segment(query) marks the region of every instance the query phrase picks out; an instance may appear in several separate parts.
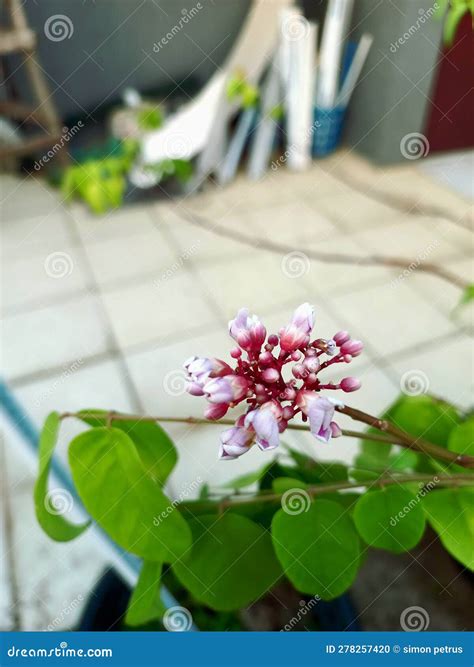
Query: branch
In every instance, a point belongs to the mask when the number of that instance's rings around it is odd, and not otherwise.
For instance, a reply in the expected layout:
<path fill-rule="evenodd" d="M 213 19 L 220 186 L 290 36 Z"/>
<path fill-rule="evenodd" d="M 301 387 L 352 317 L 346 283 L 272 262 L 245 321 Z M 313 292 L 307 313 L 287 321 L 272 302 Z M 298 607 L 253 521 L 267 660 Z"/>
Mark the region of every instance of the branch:
<path fill-rule="evenodd" d="M 419 437 L 418 438 L 410 435 L 390 422 L 373 416 L 360 410 L 346 406 L 335 406 L 336 411 L 347 415 L 357 421 L 364 423 L 390 435 L 397 439 L 400 446 L 415 450 L 423 453 L 433 458 L 441 460 L 447 463 L 454 464 L 467 468 L 474 468 L 474 457 L 466 455 L 457 454 L 425 440 Z"/>
<path fill-rule="evenodd" d="M 305 247 L 304 253 L 307 257 L 316 261 L 328 263 L 353 264 L 363 266 L 382 265 L 388 267 L 397 267 L 405 270 L 410 267 L 415 266 L 413 270 L 433 274 L 463 290 L 467 289 L 469 283 L 443 267 L 431 262 L 421 262 L 417 259 L 373 254 L 361 257 L 344 253 L 326 253 L 315 251 Z M 201 216 L 187 212 L 183 213 L 177 206 L 175 211 L 181 217 L 197 227 L 224 237 L 230 238 L 240 243 L 253 248 L 257 245 L 265 249 L 282 255 L 294 252 L 294 248 L 271 240 L 242 234 L 233 227 L 223 227 L 215 224 L 211 224 Z"/>
<path fill-rule="evenodd" d="M 346 482 L 322 484 L 310 486 L 305 489 L 297 489 L 302 492 L 306 492 L 310 497 L 342 490 L 364 488 L 368 486 L 380 488 L 394 484 L 411 483 L 418 483 L 422 484 L 431 482 L 439 486 L 449 487 L 458 486 L 474 486 L 474 478 L 471 474 L 458 473 L 451 475 L 417 474 L 411 475 L 383 476 L 377 479 L 364 482 Z M 229 496 L 214 500 L 199 499 L 195 501 L 187 501 L 180 506 L 185 507 L 189 505 L 195 508 L 199 505 L 204 507 L 217 505 L 223 509 L 243 504 L 256 504 L 281 501 L 283 494 L 264 492 L 251 497 Z"/>
<path fill-rule="evenodd" d="M 379 434 L 365 433 L 346 429 L 342 429 L 342 434 L 346 436 L 398 445 L 402 447 L 419 451 L 430 457 L 452 464 L 456 464 L 466 468 L 474 468 L 474 457 L 457 454 L 424 440 L 412 436 L 387 421 L 373 416 L 359 410 L 345 406 L 336 406 L 336 410 L 383 432 Z M 111 412 L 106 413 L 106 425 L 110 425 L 115 421 L 124 421 L 170 423 L 183 423 L 191 425 L 214 425 L 218 426 L 225 425 L 233 426 L 235 422 L 229 419 L 222 419 L 217 421 L 194 417 L 175 417 L 145 416 Z M 66 412 L 60 415 L 61 419 L 72 417 L 80 419 L 87 418 L 91 419 L 98 418 L 97 413 L 91 412 L 74 413 Z M 291 430 L 309 431 L 309 427 L 305 425 L 289 424 L 287 428 Z"/>

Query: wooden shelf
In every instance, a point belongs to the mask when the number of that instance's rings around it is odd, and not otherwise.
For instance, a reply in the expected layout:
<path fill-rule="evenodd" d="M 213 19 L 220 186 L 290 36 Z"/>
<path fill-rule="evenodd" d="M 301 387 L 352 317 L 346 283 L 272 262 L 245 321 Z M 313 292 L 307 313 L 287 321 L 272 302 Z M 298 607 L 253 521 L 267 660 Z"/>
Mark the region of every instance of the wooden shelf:
<path fill-rule="evenodd" d="M 4 55 L 20 51 L 33 51 L 36 45 L 36 37 L 33 31 L 28 28 L 21 29 L 0 29 L 0 55 Z"/>

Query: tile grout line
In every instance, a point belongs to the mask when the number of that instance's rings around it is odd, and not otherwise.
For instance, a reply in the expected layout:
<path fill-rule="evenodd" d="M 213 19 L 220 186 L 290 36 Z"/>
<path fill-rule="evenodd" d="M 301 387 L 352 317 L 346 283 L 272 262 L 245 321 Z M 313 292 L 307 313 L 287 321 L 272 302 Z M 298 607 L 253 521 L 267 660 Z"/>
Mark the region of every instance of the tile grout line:
<path fill-rule="evenodd" d="M 81 252 L 85 269 L 89 274 L 89 278 L 93 286 L 94 294 L 101 312 L 102 323 L 105 328 L 111 355 L 118 362 L 119 370 L 122 376 L 126 393 L 131 402 L 132 410 L 142 410 L 143 406 L 137 390 L 133 381 L 129 373 L 125 358 L 114 331 L 102 295 L 100 288 L 97 282 L 82 239 L 76 227 L 75 221 L 67 213 L 67 218 L 71 220 L 73 224 L 69 227 L 71 238 L 77 239 L 80 253 Z"/>

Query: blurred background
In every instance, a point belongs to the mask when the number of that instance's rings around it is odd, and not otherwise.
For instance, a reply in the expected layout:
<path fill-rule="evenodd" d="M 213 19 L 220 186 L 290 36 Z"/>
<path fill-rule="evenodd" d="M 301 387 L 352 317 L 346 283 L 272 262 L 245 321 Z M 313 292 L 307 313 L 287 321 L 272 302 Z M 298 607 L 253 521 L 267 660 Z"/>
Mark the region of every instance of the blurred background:
<path fill-rule="evenodd" d="M 2 432 L 0 476 L 1 512 L 0 629 L 38 630 L 74 628 L 84 610 L 98 576 L 111 564 L 129 581 L 135 569 L 95 530 L 68 544 L 51 543 L 35 522 L 32 491 L 36 473 L 35 444 L 38 429 L 50 410 L 71 411 L 87 407 L 156 415 L 199 416 L 202 404 L 185 393 L 182 364 L 191 354 L 228 357 L 227 323 L 243 305 L 262 317 L 269 331 L 285 325 L 300 302 L 316 305 L 316 335 L 328 338 L 342 328 L 365 342 L 365 352 L 352 364 L 363 385 L 350 404 L 378 415 L 402 392 L 437 394 L 466 409 L 473 400 L 472 311 L 454 312 L 464 286 L 473 283 L 472 237 L 473 161 L 473 38 L 470 12 L 446 22 L 449 3 L 415 3 L 411 0 L 355 0 L 329 41 L 329 19 L 337 4 L 314 0 L 294 4 L 284 0 L 203 0 L 182 5 L 174 0 L 101 0 L 78 2 L 4 0 L 1 12 L 0 158 L 2 283 Z M 471 581 L 429 536 L 412 554 L 370 557 L 352 593 L 362 628 L 399 629 L 400 612 L 408 605 L 429 605 L 432 630 L 466 629 Z M 256 449 L 234 463 L 217 461 L 219 428 L 179 426 L 169 428 L 181 457 L 170 483 L 170 493 L 179 498 L 197 478 L 217 484 L 263 464 L 266 455 Z M 301 434 L 285 439 L 322 460 L 352 461 L 357 444 L 343 437 L 329 448 Z M 66 445 L 79 428 L 67 422 L 61 433 L 55 477 L 73 516 L 78 510 L 64 478 Z M 325 71 L 334 70 L 336 93 L 330 105 L 321 103 Z M 433 263 L 450 273 L 451 281 L 423 270 Z M 338 94 L 353 75 L 348 96 Z M 384 263 L 383 257 L 398 258 L 397 266 Z"/>

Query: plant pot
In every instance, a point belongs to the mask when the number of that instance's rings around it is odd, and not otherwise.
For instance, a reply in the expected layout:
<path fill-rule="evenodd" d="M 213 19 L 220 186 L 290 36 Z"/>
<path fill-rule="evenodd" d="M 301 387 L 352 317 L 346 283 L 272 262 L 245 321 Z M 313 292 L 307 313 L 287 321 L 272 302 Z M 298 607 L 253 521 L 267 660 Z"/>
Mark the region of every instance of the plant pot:
<path fill-rule="evenodd" d="M 357 619 L 357 613 L 348 594 L 328 602 L 302 595 L 288 585 L 280 585 L 273 595 L 267 595 L 242 612 L 235 613 L 218 613 L 193 603 L 189 598 L 182 602 L 190 610 L 197 627 L 201 630 L 294 631 L 345 631 L 357 631 L 361 629 Z M 123 622 L 131 592 L 129 587 L 114 570 L 108 568 L 99 579 L 90 596 L 84 611 L 76 629 L 80 631 L 110 631 L 129 630 Z M 157 631 L 164 630 L 159 624 L 150 624 L 147 629 Z M 277 598 L 283 605 L 275 604 Z"/>

